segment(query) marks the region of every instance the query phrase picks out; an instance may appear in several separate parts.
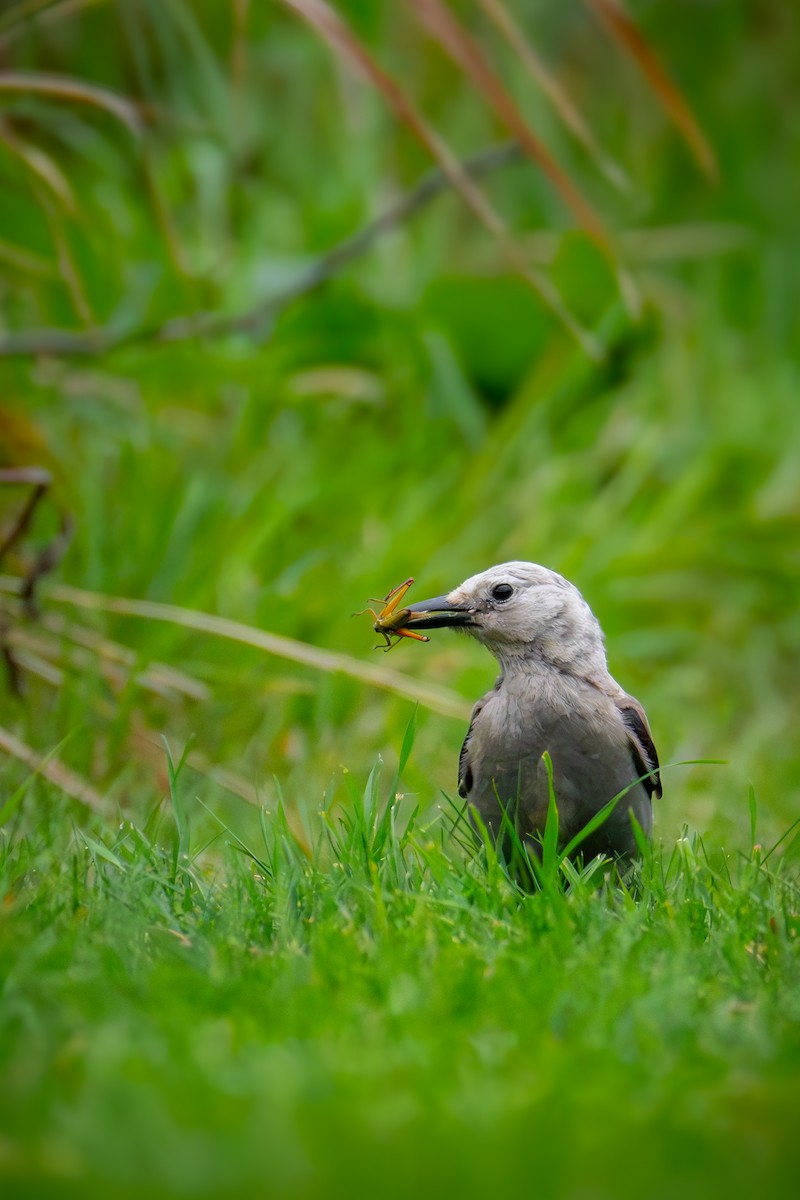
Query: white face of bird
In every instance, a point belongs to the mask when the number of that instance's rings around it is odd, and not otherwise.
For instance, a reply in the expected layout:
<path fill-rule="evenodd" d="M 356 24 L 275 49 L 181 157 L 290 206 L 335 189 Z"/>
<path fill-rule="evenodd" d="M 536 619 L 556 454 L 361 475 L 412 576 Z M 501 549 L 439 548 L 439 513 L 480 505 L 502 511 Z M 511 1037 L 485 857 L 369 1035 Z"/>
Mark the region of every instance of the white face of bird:
<path fill-rule="evenodd" d="M 602 635 L 597 622 L 577 588 L 555 572 L 533 563 L 511 562 L 493 567 L 468 579 L 446 595 L 412 605 L 409 609 L 415 629 L 455 626 L 463 628 L 502 658 L 506 652 L 535 645 L 546 652 L 552 647 L 552 657 L 557 660 L 571 657 L 572 649 L 585 655 L 590 647 L 602 649 Z"/>

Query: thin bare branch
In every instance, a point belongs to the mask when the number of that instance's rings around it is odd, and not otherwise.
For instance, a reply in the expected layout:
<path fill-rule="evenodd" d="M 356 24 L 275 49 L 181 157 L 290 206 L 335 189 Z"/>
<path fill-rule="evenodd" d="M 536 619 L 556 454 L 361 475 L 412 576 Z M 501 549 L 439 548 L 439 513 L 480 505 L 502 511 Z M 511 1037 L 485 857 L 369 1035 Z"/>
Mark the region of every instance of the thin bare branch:
<path fill-rule="evenodd" d="M 12 546 L 25 536 L 38 506 L 52 484 L 52 477 L 46 469 L 33 466 L 0 469 L 0 484 L 27 486 L 31 488 L 30 494 L 8 530 L 4 534 L 0 534 L 0 563 Z"/>
<path fill-rule="evenodd" d="M 178 342 L 200 336 L 220 337 L 232 334 L 263 335 L 277 315 L 294 302 L 315 290 L 373 247 L 382 237 L 413 216 L 439 195 L 451 188 L 451 181 L 441 168 L 435 168 L 424 175 L 415 187 L 392 202 L 382 214 L 314 260 L 282 291 L 245 312 L 231 315 L 211 312 L 175 317 L 160 325 L 125 329 L 109 326 L 78 332 L 59 329 L 27 330 L 0 336 L 0 357 L 34 355 L 97 356 L 122 346 L 142 342 Z M 464 159 L 460 168 L 468 175 L 480 178 L 521 159 L 522 152 L 518 142 L 510 141 L 487 147 Z"/>
<path fill-rule="evenodd" d="M 326 282 L 357 257 L 369 250 L 383 235 L 450 186 L 440 169 L 433 169 L 419 186 L 389 207 L 384 214 L 317 259 L 280 294 L 242 314 L 229 317 L 212 313 L 200 313 L 193 317 L 181 317 L 153 329 L 113 333 L 107 328 L 80 335 L 63 330 L 35 330 L 0 336 L 0 358 L 33 354 L 73 356 L 100 355 L 123 345 L 150 340 L 156 342 L 181 341 L 196 336 L 223 336 L 236 333 L 257 335 L 279 312 Z M 710 258 L 738 251 L 753 243 L 754 231 L 733 223 L 701 223 L 619 231 L 616 244 L 622 261 L 634 264 Z M 521 236 L 519 244 L 531 262 L 547 266 L 555 262 L 562 236 L 552 231 L 539 231 Z M 520 159 L 521 149 L 514 141 L 480 153 L 486 156 L 486 170 Z"/>

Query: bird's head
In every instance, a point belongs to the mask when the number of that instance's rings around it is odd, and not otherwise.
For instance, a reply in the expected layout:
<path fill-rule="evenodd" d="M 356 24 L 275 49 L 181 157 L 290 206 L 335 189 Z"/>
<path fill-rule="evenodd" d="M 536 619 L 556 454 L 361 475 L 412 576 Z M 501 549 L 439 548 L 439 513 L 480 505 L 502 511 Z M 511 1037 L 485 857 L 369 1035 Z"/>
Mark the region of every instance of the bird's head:
<path fill-rule="evenodd" d="M 606 663 L 600 626 L 577 588 L 560 575 L 545 567 L 527 562 L 510 562 L 495 566 L 470 578 L 447 594 L 408 606 L 408 626 L 416 630 L 449 627 L 461 628 L 486 645 L 506 669 L 515 662 L 541 660 L 563 669 L 578 670 L 584 675 L 606 670 Z"/>

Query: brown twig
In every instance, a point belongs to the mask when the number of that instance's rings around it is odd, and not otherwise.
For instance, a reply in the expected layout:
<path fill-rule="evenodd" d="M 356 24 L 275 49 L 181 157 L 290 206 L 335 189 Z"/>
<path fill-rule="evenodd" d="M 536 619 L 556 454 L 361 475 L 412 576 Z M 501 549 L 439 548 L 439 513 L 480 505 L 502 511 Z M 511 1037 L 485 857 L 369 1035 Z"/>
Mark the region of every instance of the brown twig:
<path fill-rule="evenodd" d="M 0 536 L 0 563 L 13 545 L 23 538 L 29 527 L 36 509 L 52 483 L 50 472 L 40 467 L 0 468 L 0 485 L 18 485 L 31 487 L 31 491 L 25 503 L 7 532 Z"/>

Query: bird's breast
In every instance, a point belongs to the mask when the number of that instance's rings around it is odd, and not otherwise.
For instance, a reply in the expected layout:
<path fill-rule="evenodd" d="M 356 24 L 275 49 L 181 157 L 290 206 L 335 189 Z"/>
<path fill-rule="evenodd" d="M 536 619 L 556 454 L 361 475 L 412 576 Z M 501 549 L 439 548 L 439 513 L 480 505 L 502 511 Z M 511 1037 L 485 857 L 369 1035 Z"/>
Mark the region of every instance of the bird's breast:
<path fill-rule="evenodd" d="M 513 682 L 490 695 L 474 722 L 469 741 L 470 761 L 475 778 L 491 796 L 498 786 L 507 790 L 510 779 L 515 787 L 518 780 L 528 781 L 529 789 L 541 778 L 540 763 L 545 752 L 549 752 L 555 774 L 565 794 L 584 790 L 588 780 L 609 774 L 621 780 L 620 787 L 629 782 L 631 770 L 625 732 L 608 697 L 582 681 L 565 680 L 562 675 L 557 681 L 537 678 Z"/>
<path fill-rule="evenodd" d="M 545 674 L 518 679 L 505 679 L 502 686 L 488 698 L 478 718 L 484 734 L 501 752 L 503 756 L 512 756 L 522 750 L 527 756 L 535 752 L 535 745 L 547 737 L 553 729 L 572 719 L 580 722 L 583 707 L 573 689 Z"/>

